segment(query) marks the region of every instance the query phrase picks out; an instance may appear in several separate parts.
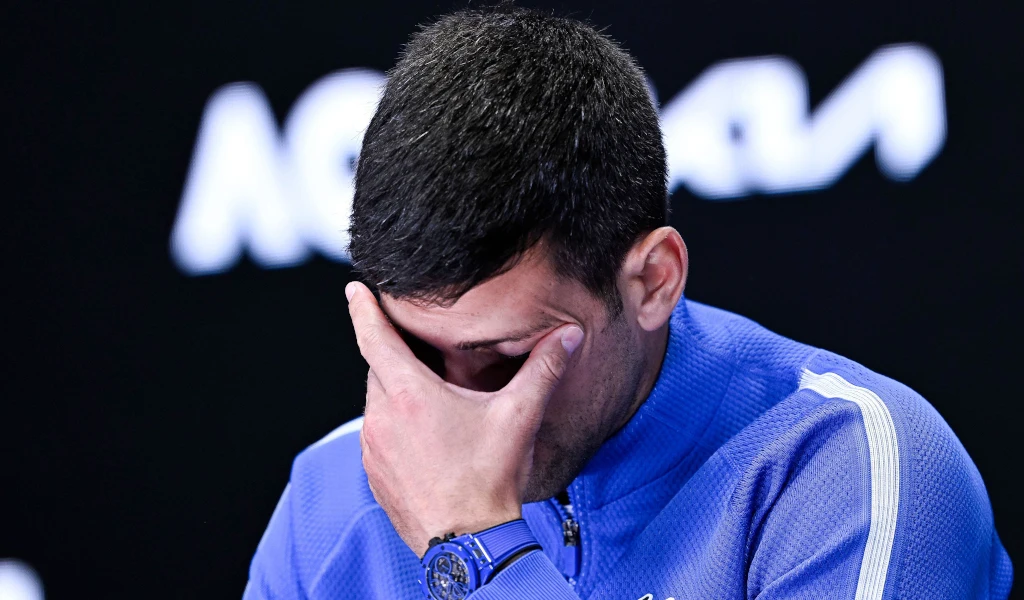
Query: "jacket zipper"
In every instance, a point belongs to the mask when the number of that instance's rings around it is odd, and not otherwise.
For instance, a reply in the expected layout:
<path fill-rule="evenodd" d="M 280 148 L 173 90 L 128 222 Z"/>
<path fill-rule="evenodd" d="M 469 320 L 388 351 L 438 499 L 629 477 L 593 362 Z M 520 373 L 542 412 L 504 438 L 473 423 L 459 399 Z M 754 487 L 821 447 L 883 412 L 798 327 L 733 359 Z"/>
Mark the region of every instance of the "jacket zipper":
<path fill-rule="evenodd" d="M 554 508 L 560 520 L 563 539 L 563 546 L 560 551 L 563 574 L 571 585 L 575 585 L 580 572 L 581 562 L 581 543 L 579 523 L 570 515 L 556 498 L 552 498 L 550 502 Z"/>

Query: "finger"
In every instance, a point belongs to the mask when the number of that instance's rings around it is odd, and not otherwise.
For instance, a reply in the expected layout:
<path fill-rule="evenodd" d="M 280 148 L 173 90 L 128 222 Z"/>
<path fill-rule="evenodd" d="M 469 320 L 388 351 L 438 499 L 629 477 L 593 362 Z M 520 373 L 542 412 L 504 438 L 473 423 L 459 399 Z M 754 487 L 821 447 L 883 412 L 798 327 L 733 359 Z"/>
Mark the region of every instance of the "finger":
<path fill-rule="evenodd" d="M 378 497 L 374 489 L 375 485 L 374 482 L 376 469 L 375 458 L 372 453 L 371 446 L 364 441 L 361 435 L 361 458 L 363 466 L 363 470 L 367 477 L 367 482 L 375 499 Z"/>
<path fill-rule="evenodd" d="M 385 397 L 385 392 L 383 386 L 373 369 L 369 369 L 367 380 L 367 389 L 366 400 L 364 410 L 364 415 L 368 413 L 376 414 L 380 400 Z"/>
<path fill-rule="evenodd" d="M 582 343 L 584 334 L 578 325 L 567 325 L 554 330 L 544 337 L 532 350 L 529 357 L 511 381 L 501 390 L 500 394 L 507 397 L 509 402 L 522 417 L 532 422 L 538 427 L 549 399 L 560 382 L 568 367 L 570 357 Z"/>
<path fill-rule="evenodd" d="M 349 310 L 361 354 L 376 374 L 382 386 L 387 389 L 410 375 L 419 373 L 421 369 L 425 369 L 389 321 L 379 306 L 375 297 L 363 283 L 351 282 L 346 288 L 346 292 L 349 296 Z"/>
<path fill-rule="evenodd" d="M 367 382 L 367 390 L 363 415 L 364 415 L 363 425 L 361 429 L 361 441 L 364 445 L 369 443 L 370 434 L 372 433 L 374 438 L 378 433 L 378 420 L 384 413 L 386 406 L 386 393 L 373 370 L 368 371 Z"/>

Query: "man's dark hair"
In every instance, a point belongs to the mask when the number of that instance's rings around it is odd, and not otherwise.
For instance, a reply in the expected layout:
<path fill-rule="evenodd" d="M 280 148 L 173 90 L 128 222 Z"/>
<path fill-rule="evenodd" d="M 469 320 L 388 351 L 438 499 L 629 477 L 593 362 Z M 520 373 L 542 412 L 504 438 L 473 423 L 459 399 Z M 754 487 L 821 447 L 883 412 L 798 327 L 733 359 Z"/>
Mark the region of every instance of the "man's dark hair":
<path fill-rule="evenodd" d="M 397 298 L 449 304 L 476 285 L 510 269 L 534 245 L 543 240 L 558 274 L 579 280 L 617 313 L 622 304 L 615 283 L 623 258 L 640 235 L 667 223 L 666 163 L 658 118 L 641 69 L 615 42 L 581 22 L 506 5 L 446 15 L 414 35 L 390 74 L 377 110 L 367 130 L 358 161 L 350 232 L 352 264 L 380 291 Z"/>

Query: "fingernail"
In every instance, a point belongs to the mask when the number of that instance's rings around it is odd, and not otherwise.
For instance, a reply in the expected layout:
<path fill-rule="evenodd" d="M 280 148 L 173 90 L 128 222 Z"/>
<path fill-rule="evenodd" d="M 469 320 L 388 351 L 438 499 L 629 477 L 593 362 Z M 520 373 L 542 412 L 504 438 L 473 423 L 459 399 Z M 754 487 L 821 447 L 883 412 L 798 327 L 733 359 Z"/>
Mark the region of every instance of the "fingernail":
<path fill-rule="evenodd" d="M 581 342 L 584 336 L 583 330 L 577 326 L 571 326 L 564 330 L 561 337 L 561 342 L 567 353 L 571 356 Z"/>
<path fill-rule="evenodd" d="M 355 282 L 351 282 L 346 285 L 345 292 L 347 299 L 350 301 L 355 292 L 356 288 Z"/>

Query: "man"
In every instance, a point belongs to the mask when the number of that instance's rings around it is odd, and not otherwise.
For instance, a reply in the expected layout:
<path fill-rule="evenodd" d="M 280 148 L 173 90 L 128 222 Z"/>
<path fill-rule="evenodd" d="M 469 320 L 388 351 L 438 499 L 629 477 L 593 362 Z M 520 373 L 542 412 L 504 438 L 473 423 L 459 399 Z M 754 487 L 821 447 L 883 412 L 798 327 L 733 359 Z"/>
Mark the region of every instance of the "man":
<path fill-rule="evenodd" d="M 370 366 L 364 419 L 345 425 L 301 454 L 252 564 L 246 598 L 664 599 L 669 598 L 1006 598 L 1012 575 L 979 473 L 940 416 L 913 390 L 832 353 L 783 338 L 742 317 L 682 298 L 689 263 L 684 242 L 667 221 L 666 164 L 657 118 L 639 68 L 617 45 L 582 23 L 503 7 L 448 15 L 416 35 L 391 73 L 358 162 L 350 254 L 370 286 L 352 282 L 346 290 L 360 350 Z"/>

